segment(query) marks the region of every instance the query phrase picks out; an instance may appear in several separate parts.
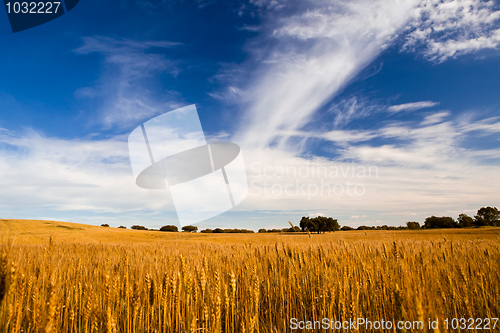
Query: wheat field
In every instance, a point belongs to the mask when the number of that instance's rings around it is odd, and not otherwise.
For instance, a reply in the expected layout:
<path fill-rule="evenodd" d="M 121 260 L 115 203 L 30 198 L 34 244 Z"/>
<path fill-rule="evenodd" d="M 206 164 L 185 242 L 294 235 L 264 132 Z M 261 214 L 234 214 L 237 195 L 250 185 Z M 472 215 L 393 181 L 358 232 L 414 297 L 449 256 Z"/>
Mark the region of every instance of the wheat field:
<path fill-rule="evenodd" d="M 87 226 L 60 222 L 5 220 L 0 222 L 2 236 L 0 271 L 0 332 L 236 332 L 345 331 L 378 332 L 485 331 L 444 328 L 445 318 L 498 318 L 500 311 L 500 229 L 434 230 L 386 232 L 382 231 L 354 231 L 315 235 L 243 234 L 223 235 L 149 232 Z M 324 318 L 340 322 L 362 318 L 375 321 L 422 321 L 425 327 L 381 329 L 361 327 L 338 330 L 333 327 L 292 330 L 291 321 L 314 324 Z M 428 328 L 428 320 L 440 319 L 438 329 Z"/>

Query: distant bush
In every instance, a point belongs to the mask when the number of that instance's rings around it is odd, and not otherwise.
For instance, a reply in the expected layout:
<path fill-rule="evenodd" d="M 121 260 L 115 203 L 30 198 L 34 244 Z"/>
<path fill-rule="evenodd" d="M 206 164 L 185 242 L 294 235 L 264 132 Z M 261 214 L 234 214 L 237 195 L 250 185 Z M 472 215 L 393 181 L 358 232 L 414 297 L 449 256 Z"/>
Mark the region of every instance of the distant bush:
<path fill-rule="evenodd" d="M 101 224 L 101 227 L 109 227 L 109 224 Z"/>
<path fill-rule="evenodd" d="M 317 233 L 324 232 L 328 232 L 341 230 L 337 220 L 330 217 L 320 216 L 313 218 L 307 217 L 305 216 L 300 220 L 299 225 L 302 231 L 317 232 Z"/>
<path fill-rule="evenodd" d="M 374 227 L 364 226 L 363 225 L 356 228 L 358 229 L 355 230 L 375 230 L 375 227 L 373 226 Z"/>
<path fill-rule="evenodd" d="M 132 229 L 137 230 L 148 230 L 146 227 L 138 225 L 134 225 L 130 228 Z"/>
<path fill-rule="evenodd" d="M 478 226 L 500 226 L 500 211 L 495 207 L 482 207 L 482 208 L 478 210 L 477 214 L 475 217 L 475 225 Z"/>
<path fill-rule="evenodd" d="M 253 230 L 241 229 L 224 229 L 224 233 L 254 233 L 254 231 Z"/>
<path fill-rule="evenodd" d="M 178 232 L 178 230 L 177 226 L 173 225 L 165 225 L 167 226 L 162 226 L 160 229 L 160 231 L 169 232 Z"/>
<path fill-rule="evenodd" d="M 459 227 L 463 228 L 475 226 L 475 222 L 473 218 L 465 214 L 460 214 L 457 220 L 458 224 Z"/>
<path fill-rule="evenodd" d="M 200 231 L 202 232 L 200 233 L 213 233 L 213 230 L 211 229 L 205 229 Z"/>
<path fill-rule="evenodd" d="M 126 227 L 124 226 L 120 226 L 117 228 L 126 229 Z"/>
<path fill-rule="evenodd" d="M 406 224 L 408 229 L 413 230 L 420 229 L 421 227 L 419 223 L 417 222 L 407 222 Z"/>
<path fill-rule="evenodd" d="M 458 223 L 451 217 L 440 217 L 433 216 L 425 218 L 424 226 L 426 229 L 439 228 L 454 228 L 458 227 Z"/>
<path fill-rule="evenodd" d="M 185 226 L 181 228 L 183 229 L 182 230 L 185 232 L 196 232 L 198 229 L 198 227 L 194 226 Z"/>
<path fill-rule="evenodd" d="M 211 230 L 212 229 L 207 229 L 200 232 L 222 233 L 254 233 L 254 231 L 253 230 L 241 229 L 227 229 L 218 228 Z M 210 230 L 211 231 L 206 231 L 206 230 Z"/>
<path fill-rule="evenodd" d="M 258 233 L 267 233 L 267 230 L 264 228 L 262 228 L 258 230 Z"/>
<path fill-rule="evenodd" d="M 341 230 L 344 231 L 354 230 L 355 229 L 349 226 L 342 226 Z"/>
<path fill-rule="evenodd" d="M 287 233 L 296 232 L 300 232 L 302 231 L 300 227 L 296 226 L 292 227 L 294 228 L 273 229 L 265 229 L 263 228 L 258 231 L 260 233 Z M 250 231 L 248 232 L 252 232 L 254 231 Z M 247 232 L 249 231 L 247 230 L 246 230 Z M 242 230 L 244 230 L 243 228 Z"/>

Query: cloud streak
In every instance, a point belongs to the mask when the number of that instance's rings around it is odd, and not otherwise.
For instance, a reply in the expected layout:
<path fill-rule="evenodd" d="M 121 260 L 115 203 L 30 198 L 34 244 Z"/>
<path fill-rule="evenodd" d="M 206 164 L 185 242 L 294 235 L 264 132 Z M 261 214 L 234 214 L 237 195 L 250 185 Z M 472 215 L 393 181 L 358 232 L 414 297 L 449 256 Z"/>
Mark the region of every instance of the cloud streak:
<path fill-rule="evenodd" d="M 274 45 L 257 76 L 244 93 L 249 105 L 243 127 L 236 137 L 245 145 L 263 147 L 273 143 L 285 148 L 289 136 L 276 136 L 277 131 L 294 131 L 299 130 L 308 123 L 312 115 L 341 89 L 351 79 L 389 44 L 400 28 L 404 27 L 414 5 L 415 1 L 361 1 L 347 2 L 341 1 L 332 6 L 320 5 L 311 1 L 309 9 L 280 20 L 280 26 L 273 28 L 272 36 Z"/>
<path fill-rule="evenodd" d="M 404 103 L 406 104 L 393 105 L 387 108 L 388 112 L 395 113 L 403 111 L 413 111 L 425 108 L 429 108 L 435 106 L 439 104 L 438 102 L 426 101 L 420 101 L 422 102 Z"/>

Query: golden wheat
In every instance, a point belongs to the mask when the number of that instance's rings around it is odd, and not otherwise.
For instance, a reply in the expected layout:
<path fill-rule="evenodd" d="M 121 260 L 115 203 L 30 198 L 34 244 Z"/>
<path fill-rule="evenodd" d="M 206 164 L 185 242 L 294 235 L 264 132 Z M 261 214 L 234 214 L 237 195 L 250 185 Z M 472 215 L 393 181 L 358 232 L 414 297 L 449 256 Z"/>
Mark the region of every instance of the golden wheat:
<path fill-rule="evenodd" d="M 500 315 L 500 243 L 498 238 L 483 239 L 479 238 L 451 240 L 445 238 L 421 239 L 415 237 L 401 240 L 380 238 L 342 240 L 323 237 L 321 241 L 310 241 L 319 238 L 300 235 L 287 238 L 276 238 L 274 243 L 237 242 L 215 243 L 186 242 L 182 244 L 114 245 L 70 243 L 52 237 L 45 245 L 3 244 L 0 260 L 0 332 L 286 332 L 290 331 L 290 318 L 306 321 L 328 318 L 342 321 L 351 318 L 367 318 L 371 320 L 419 320 L 427 324 L 428 318 L 491 318 Z M 252 241 L 261 235 L 253 235 Z"/>

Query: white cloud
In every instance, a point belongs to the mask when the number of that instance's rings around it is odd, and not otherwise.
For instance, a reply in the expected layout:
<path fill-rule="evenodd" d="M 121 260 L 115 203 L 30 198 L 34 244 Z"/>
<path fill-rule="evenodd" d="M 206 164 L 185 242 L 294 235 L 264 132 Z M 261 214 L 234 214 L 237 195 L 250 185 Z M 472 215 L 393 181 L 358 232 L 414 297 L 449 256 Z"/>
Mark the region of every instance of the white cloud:
<path fill-rule="evenodd" d="M 500 117 L 493 117 L 485 119 L 475 121 L 470 119 L 466 121 L 460 122 L 460 127 L 461 131 L 465 132 L 469 132 L 476 131 L 485 134 L 489 134 L 500 133 Z"/>
<path fill-rule="evenodd" d="M 378 130 L 373 130 L 373 134 L 378 138 L 390 139 L 394 143 L 378 146 L 370 145 L 369 143 L 362 145 L 351 145 L 345 149 L 345 157 L 362 161 L 365 163 L 376 163 L 379 165 L 393 165 L 419 167 L 427 168 L 432 167 L 436 164 L 448 163 L 455 164 L 455 159 L 459 156 L 464 157 L 465 151 L 461 146 L 461 142 L 465 134 L 461 127 L 461 125 L 450 121 L 446 122 L 442 122 L 444 118 L 450 116 L 446 111 L 425 117 L 423 122 L 421 122 L 419 127 L 414 127 L 404 123 L 394 124 L 388 124 Z M 470 154 L 470 163 L 474 159 L 472 154 Z"/>
<path fill-rule="evenodd" d="M 310 212 L 321 212 L 327 216 L 338 217 L 342 225 L 355 214 L 384 222 L 379 224 L 403 224 L 407 219 L 421 221 L 430 214 L 443 214 L 448 210 L 477 209 L 485 205 L 498 205 L 497 195 L 500 166 L 483 164 L 485 159 L 500 156 L 500 148 L 480 151 L 465 149 L 460 144 L 465 135 L 458 124 L 449 122 L 417 127 L 403 126 L 399 136 L 393 138 L 397 143 L 389 145 L 378 145 L 374 142 L 359 145 L 355 142 L 344 142 L 344 149 L 335 151 L 341 155 L 334 159 L 315 156 L 298 157 L 294 153 L 273 148 L 246 150 L 242 151 L 247 167 L 249 182 L 249 196 L 236 211 L 278 211 L 288 215 L 298 210 L 296 219 Z M 381 139 L 385 138 L 386 132 L 383 128 L 375 132 Z"/>
<path fill-rule="evenodd" d="M 49 207 L 56 211 L 80 211 L 84 210 L 88 213 L 118 213 L 142 210 L 158 210 L 173 209 L 169 204 L 167 192 L 162 193 L 144 190 L 136 186 L 132 173 L 128 156 L 126 137 L 115 137 L 105 140 L 76 139 L 72 140 L 47 137 L 33 130 L 27 130 L 21 133 L 6 131 L 0 132 L 0 181 L 3 189 L 0 195 L 2 205 L 8 205 L 16 209 L 25 209 Z"/>
<path fill-rule="evenodd" d="M 230 134 L 224 131 L 220 131 L 220 132 L 209 135 L 205 135 L 205 138 L 208 143 L 217 142 L 222 142 L 230 140 Z"/>
<path fill-rule="evenodd" d="M 450 112 L 446 111 L 442 111 L 444 112 L 440 112 L 425 116 L 424 120 L 421 123 L 422 126 L 431 125 L 435 124 L 440 123 L 446 118 L 450 116 Z"/>
<path fill-rule="evenodd" d="M 370 140 L 376 137 L 376 135 L 369 131 L 362 131 L 354 130 L 346 131 L 334 130 L 322 134 L 317 136 L 325 139 L 330 141 L 339 143 L 343 142 L 347 142 L 352 143 L 366 141 Z"/>
<path fill-rule="evenodd" d="M 413 111 L 418 110 L 423 108 L 427 108 L 435 106 L 439 104 L 439 102 L 425 101 L 420 101 L 422 102 L 404 103 L 406 104 L 393 105 L 387 108 L 387 110 L 393 113 L 399 112 L 402 111 Z"/>
<path fill-rule="evenodd" d="M 370 131 L 352 130 L 331 130 L 333 131 L 321 132 L 316 132 L 294 131 L 287 131 L 277 132 L 277 134 L 288 137 L 301 137 L 306 139 L 313 138 L 318 138 L 326 140 L 337 143 L 351 143 L 367 141 L 377 137 L 376 134 Z"/>
<path fill-rule="evenodd" d="M 496 49 L 500 43 L 500 29 L 498 29 L 500 14 L 497 4 L 493 1 L 469 0 L 423 0 L 415 11 L 414 16 L 408 27 L 409 32 L 402 50 L 417 50 L 420 46 L 424 47 L 423 53 L 428 59 L 440 62 L 450 58 L 484 49 Z"/>
<path fill-rule="evenodd" d="M 395 145 L 372 146 L 366 145 L 362 146 L 351 146 L 344 156 L 354 158 L 363 162 L 376 164 L 420 167 L 425 166 L 431 166 L 442 160 L 435 156 L 435 149 L 424 147 L 399 147 Z"/>

